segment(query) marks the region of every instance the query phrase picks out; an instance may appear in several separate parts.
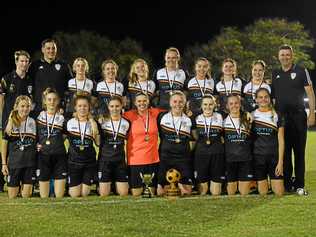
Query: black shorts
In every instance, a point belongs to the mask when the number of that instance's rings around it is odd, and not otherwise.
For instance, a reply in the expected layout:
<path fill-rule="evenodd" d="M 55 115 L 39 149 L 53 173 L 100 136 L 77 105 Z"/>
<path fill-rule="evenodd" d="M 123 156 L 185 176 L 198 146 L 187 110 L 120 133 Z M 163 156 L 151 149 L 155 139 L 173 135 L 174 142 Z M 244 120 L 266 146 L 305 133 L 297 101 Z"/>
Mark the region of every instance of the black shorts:
<path fill-rule="evenodd" d="M 159 166 L 158 179 L 158 183 L 162 185 L 168 185 L 169 183 L 166 179 L 166 174 L 169 169 L 173 168 L 179 171 L 181 175 L 180 183 L 183 184 L 192 185 L 193 169 L 193 163 L 191 159 L 184 160 L 182 159 L 172 159 L 172 158 L 168 160 L 161 160 Z"/>
<path fill-rule="evenodd" d="M 276 176 L 275 174 L 275 170 L 277 166 L 278 161 L 278 157 L 271 155 L 272 156 L 264 155 L 254 155 L 254 171 L 255 179 L 258 181 L 265 180 L 269 175 L 270 179 L 283 179 L 283 176 Z"/>
<path fill-rule="evenodd" d="M 125 160 L 119 160 L 117 161 L 103 161 L 99 162 L 98 173 L 98 178 L 99 182 L 113 182 L 111 181 L 118 182 L 128 182 L 128 173 L 127 166 Z"/>
<path fill-rule="evenodd" d="M 227 182 L 246 181 L 250 181 L 254 179 L 253 174 L 252 161 L 238 161 L 236 162 L 226 162 L 226 170 Z"/>
<path fill-rule="evenodd" d="M 210 180 L 214 182 L 221 183 L 225 181 L 225 159 L 224 154 L 208 154 L 210 155 L 205 155 L 201 156 L 201 155 L 195 157 L 194 162 L 194 176 L 198 184 L 199 183 L 204 183 L 210 181 Z"/>
<path fill-rule="evenodd" d="M 140 173 L 145 174 L 154 174 L 150 187 L 156 187 L 157 185 L 158 177 L 159 163 L 153 163 L 155 164 L 141 165 L 133 165 L 129 166 L 129 186 L 132 188 L 142 188 L 143 186 L 144 185 L 140 176 Z"/>
<path fill-rule="evenodd" d="M 94 181 L 95 174 L 96 172 L 96 164 L 83 164 L 77 165 L 72 163 L 68 163 L 68 181 L 69 187 L 72 187 L 77 186 L 81 184 L 91 185 Z"/>
<path fill-rule="evenodd" d="M 7 186 L 10 187 L 19 187 L 21 183 L 24 184 L 31 184 L 33 185 L 36 180 L 35 169 L 34 167 L 25 167 L 27 168 L 22 168 L 10 169 L 9 167 L 9 174 L 7 178 Z"/>
<path fill-rule="evenodd" d="M 67 175 L 67 158 L 65 154 L 57 155 L 47 155 L 39 154 L 38 157 L 38 169 L 36 170 L 36 174 L 40 182 L 41 181 L 49 181 L 51 178 L 56 179 L 66 179 Z"/>

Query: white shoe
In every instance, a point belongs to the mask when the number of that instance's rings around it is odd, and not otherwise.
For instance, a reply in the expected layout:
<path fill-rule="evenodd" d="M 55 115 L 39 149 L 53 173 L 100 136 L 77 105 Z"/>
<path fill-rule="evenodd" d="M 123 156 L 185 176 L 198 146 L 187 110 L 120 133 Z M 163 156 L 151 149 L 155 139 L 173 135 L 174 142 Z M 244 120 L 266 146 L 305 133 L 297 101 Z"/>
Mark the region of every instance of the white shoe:
<path fill-rule="evenodd" d="M 296 193 L 301 196 L 307 196 L 308 194 L 308 192 L 303 188 L 297 188 Z"/>

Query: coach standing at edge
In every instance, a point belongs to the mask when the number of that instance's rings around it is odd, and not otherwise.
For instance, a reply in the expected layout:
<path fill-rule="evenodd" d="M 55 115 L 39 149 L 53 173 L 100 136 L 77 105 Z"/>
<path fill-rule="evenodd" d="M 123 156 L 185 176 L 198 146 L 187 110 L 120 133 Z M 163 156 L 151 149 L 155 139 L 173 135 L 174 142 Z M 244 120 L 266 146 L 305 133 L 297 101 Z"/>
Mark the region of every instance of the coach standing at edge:
<path fill-rule="evenodd" d="M 293 63 L 293 50 L 291 46 L 287 45 L 283 45 L 279 48 L 278 57 L 282 67 L 272 73 L 272 92 L 275 99 L 275 109 L 285 115 L 285 146 L 284 169 L 284 183 L 286 191 L 292 191 L 293 187 L 299 195 L 308 195 L 304 188 L 305 162 L 305 150 L 307 134 L 307 126 L 312 126 L 315 122 L 315 97 L 311 79 L 307 69 L 301 67 Z M 305 91 L 309 101 L 310 112 L 308 118 L 305 111 L 304 102 L 304 97 Z M 294 152 L 294 163 L 295 181 L 293 182 L 292 178 L 293 168 L 291 155 L 292 153 L 292 148 Z"/>

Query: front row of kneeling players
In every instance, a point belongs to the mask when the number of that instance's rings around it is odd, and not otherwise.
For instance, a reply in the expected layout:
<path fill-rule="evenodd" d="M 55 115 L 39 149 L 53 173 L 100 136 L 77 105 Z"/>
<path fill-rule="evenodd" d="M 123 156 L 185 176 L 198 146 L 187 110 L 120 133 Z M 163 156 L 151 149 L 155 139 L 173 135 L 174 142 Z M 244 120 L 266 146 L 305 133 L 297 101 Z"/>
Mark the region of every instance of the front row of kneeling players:
<path fill-rule="evenodd" d="M 164 176 L 169 168 L 176 168 L 181 174 L 179 185 L 182 194 L 191 194 L 193 175 L 196 181 L 201 194 L 206 194 L 209 188 L 212 195 L 222 194 L 222 184 L 227 182 L 227 194 L 232 195 L 238 191 L 243 195 L 249 194 L 251 180 L 258 180 L 258 192 L 265 195 L 268 191 L 268 176 L 271 181 L 271 188 L 276 195 L 282 195 L 284 191 L 283 184 L 283 160 L 284 144 L 282 119 L 272 107 L 269 91 L 263 87 L 256 91 L 256 101 L 259 107 L 250 114 L 241 111 L 241 98 L 237 95 L 229 96 L 227 102 L 228 115 L 224 119 L 221 114 L 214 111 L 216 104 L 214 97 L 210 95 L 204 95 L 201 104 L 202 113 L 192 119 L 185 115 L 186 96 L 180 91 L 175 91 L 170 98 L 170 111 L 150 110 L 148 95 L 141 93 L 137 94 L 135 100 L 136 109 L 122 114 L 122 101 L 120 97 L 113 96 L 108 103 L 109 114 L 101 116 L 95 122 L 90 113 L 90 102 L 88 97 L 81 95 L 76 96 L 74 103 L 75 111 L 73 118 L 66 122 L 59 110 L 59 98 L 57 92 L 49 88 L 44 92 L 43 99 L 44 111 L 41 112 L 36 121 L 30 117 L 31 101 L 28 96 L 18 96 L 5 129 L 2 148 L 2 172 L 8 176 L 8 197 L 16 197 L 21 189 L 22 197 L 30 197 L 32 193 L 32 186 L 35 179 L 35 168 L 39 181 L 41 197 L 49 197 L 50 179 L 54 179 L 55 197 L 63 197 L 67 179 L 70 197 L 89 196 L 91 185 L 96 178 L 99 183 L 99 194 L 104 197 L 111 193 L 111 182 L 115 181 L 116 192 L 120 195 L 128 195 L 130 181 L 132 195 L 141 195 L 141 188 L 139 173 L 154 172 L 157 178 L 152 184 L 158 195 L 163 195 L 168 184 Z M 130 160 L 127 167 L 125 153 L 125 140 L 128 140 L 127 153 L 131 158 L 134 152 L 138 154 L 135 160 L 140 159 L 153 161 L 133 164 Z M 150 154 L 154 155 L 158 145 L 152 142 L 157 141 L 158 135 L 160 139 L 159 151 L 160 163 L 153 159 Z M 65 137 L 70 144 L 67 154 L 64 144 Z M 95 145 L 100 147 L 97 160 Z M 143 156 L 138 152 L 144 148 Z"/>

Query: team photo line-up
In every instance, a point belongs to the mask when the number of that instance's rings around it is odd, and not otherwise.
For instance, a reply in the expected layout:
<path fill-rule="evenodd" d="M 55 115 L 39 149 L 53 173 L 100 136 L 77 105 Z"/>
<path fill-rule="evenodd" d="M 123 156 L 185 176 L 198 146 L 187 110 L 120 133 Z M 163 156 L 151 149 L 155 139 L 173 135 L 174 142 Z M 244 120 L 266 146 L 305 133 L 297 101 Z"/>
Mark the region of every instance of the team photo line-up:
<path fill-rule="evenodd" d="M 71 71 L 68 64 L 57 58 L 57 44 L 52 38 L 42 41 L 42 58 L 30 64 L 30 55 L 24 50 L 14 52 L 16 69 L 2 77 L 0 91 L 3 134 L 1 150 L 2 173 L 6 178 L 9 198 L 32 196 L 35 182 L 39 184 L 40 197 L 50 197 L 52 182 L 54 196 L 63 197 L 66 189 L 71 197 L 89 196 L 92 183 L 96 183 L 99 196 L 107 196 L 114 190 L 118 195 L 142 195 L 144 186 L 141 174 L 154 174 L 150 190 L 159 196 L 164 195 L 169 186 L 165 173 L 172 167 L 182 174 L 178 186 L 182 195 L 190 195 L 193 187 L 201 194 L 221 195 L 225 189 L 228 195 L 240 194 L 246 196 L 255 180 L 259 194 L 266 195 L 270 189 L 279 197 L 285 192 L 295 192 L 300 195 L 308 195 L 305 186 L 305 152 L 307 127 L 315 124 L 315 98 L 312 83 L 307 69 L 293 63 L 293 47 L 283 44 L 277 52 L 281 67 L 272 73 L 272 84 L 264 81 L 266 63 L 260 59 L 249 65 L 253 77 L 247 82 L 237 77 L 237 62 L 230 58 L 223 60 L 221 76 L 216 80 L 212 79 L 210 62 L 205 58 L 198 58 L 195 62 L 195 73 L 192 77 L 179 67 L 180 54 L 177 48 L 168 48 L 165 53 L 165 66 L 154 73 L 153 79 L 149 79 L 149 67 L 144 59 L 136 59 L 132 64 L 129 73 L 124 80 L 117 80 L 118 66 L 114 60 L 108 59 L 101 64 L 102 78 L 98 83 L 88 78 L 89 65 L 86 59 L 79 57 L 75 59 Z M 304 104 L 304 95 L 308 95 L 309 112 L 307 117 Z M 3 191 L 4 180 L 1 176 L 1 187 Z M 294 154 L 294 164 L 292 164 L 292 150 Z M 65 139 L 69 144 L 66 150 Z"/>

